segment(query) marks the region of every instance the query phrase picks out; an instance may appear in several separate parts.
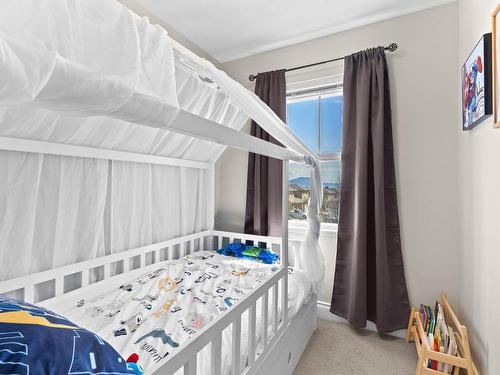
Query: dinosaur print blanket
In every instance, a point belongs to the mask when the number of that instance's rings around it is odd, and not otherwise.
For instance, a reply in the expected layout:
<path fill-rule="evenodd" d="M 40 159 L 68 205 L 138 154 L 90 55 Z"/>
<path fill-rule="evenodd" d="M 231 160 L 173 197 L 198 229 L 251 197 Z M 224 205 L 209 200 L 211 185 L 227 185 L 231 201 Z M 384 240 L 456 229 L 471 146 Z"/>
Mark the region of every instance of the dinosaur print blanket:
<path fill-rule="evenodd" d="M 220 255 L 212 251 L 200 251 L 180 259 L 167 262 L 159 268 L 123 285 L 112 292 L 76 301 L 63 313 L 67 318 L 102 337 L 126 358 L 133 353 L 139 354 L 139 363 L 145 371 L 154 366 L 164 358 L 171 356 L 187 341 L 219 315 L 230 308 L 279 269 L 275 266 L 263 264 Z M 305 278 L 301 278 L 299 270 L 289 270 L 289 280 L 290 290 L 294 297 L 290 305 L 291 315 L 300 307 L 309 293 L 310 286 L 305 284 Z M 230 352 L 230 333 L 228 328 L 223 334 L 223 353 Z M 242 332 L 242 346 L 248 336 L 247 332 Z M 230 358 L 222 358 L 227 363 L 229 368 Z M 260 317 L 257 317 L 257 326 L 261 324 Z M 242 328 L 247 326 L 243 317 Z M 247 351 L 243 348 L 242 357 Z"/>

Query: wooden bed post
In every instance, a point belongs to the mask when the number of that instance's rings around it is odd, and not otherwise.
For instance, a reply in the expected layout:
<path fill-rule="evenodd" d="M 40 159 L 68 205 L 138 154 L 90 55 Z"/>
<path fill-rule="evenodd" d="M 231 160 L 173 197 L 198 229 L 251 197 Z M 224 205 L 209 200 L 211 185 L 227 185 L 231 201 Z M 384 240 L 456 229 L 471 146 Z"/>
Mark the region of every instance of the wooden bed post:
<path fill-rule="evenodd" d="M 282 266 L 285 268 L 286 272 L 285 276 L 282 280 L 282 291 L 283 321 L 283 325 L 286 326 L 288 319 L 288 268 L 289 264 L 288 233 L 288 196 L 289 192 L 288 185 L 288 173 L 289 161 L 285 160 L 283 163 L 282 194 L 282 241 L 281 248 Z"/>

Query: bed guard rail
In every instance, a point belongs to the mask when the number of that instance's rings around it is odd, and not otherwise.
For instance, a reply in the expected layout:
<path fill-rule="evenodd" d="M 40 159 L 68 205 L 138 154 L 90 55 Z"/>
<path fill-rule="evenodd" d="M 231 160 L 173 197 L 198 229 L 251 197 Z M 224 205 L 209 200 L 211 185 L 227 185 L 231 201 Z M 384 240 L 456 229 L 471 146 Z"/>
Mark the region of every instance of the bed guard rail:
<path fill-rule="evenodd" d="M 185 375 L 195 375 L 197 354 L 207 345 L 211 344 L 211 375 L 221 374 L 221 364 L 222 332 L 231 325 L 232 331 L 232 346 L 231 365 L 233 374 L 239 374 L 242 366 L 241 359 L 241 335 L 242 315 L 248 311 L 248 358 L 243 373 L 254 373 L 264 358 L 257 353 L 257 340 L 256 329 L 260 330 L 260 344 L 263 354 L 278 338 L 288 323 L 287 272 L 283 259 L 288 263 L 288 257 L 282 250 L 287 251 L 288 246 L 283 246 L 281 238 L 211 230 L 201 232 L 74 264 L 10 280 L 0 282 L 0 294 L 13 295 L 29 303 L 46 302 L 58 297 L 69 297 L 84 287 L 110 279 L 121 279 L 117 276 L 132 278 L 141 275 L 147 268 L 156 267 L 157 263 L 178 258 L 203 249 L 217 249 L 230 242 L 241 242 L 271 249 L 279 253 L 281 264 L 273 275 L 262 283 L 250 294 L 201 331 L 185 346 L 174 355 L 164 362 L 160 362 L 155 370 L 162 374 L 171 374 L 183 367 Z M 257 307 L 260 306 L 262 319 L 261 327 L 256 326 Z M 40 289 L 49 289 L 49 292 L 40 293 Z M 76 277 L 77 282 L 68 282 Z"/>

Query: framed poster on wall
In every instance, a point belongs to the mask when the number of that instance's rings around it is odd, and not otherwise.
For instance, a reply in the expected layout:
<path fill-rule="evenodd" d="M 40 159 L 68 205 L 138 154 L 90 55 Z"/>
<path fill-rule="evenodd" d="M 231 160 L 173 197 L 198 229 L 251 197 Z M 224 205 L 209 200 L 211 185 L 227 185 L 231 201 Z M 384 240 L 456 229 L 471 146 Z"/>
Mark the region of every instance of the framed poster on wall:
<path fill-rule="evenodd" d="M 492 106 L 492 94 L 491 59 L 492 33 L 484 35 L 476 45 L 465 62 L 462 67 L 462 116 L 463 130 L 471 130 L 490 115 L 493 113 Z"/>
<path fill-rule="evenodd" d="M 497 17 L 500 12 L 500 4 L 498 4 L 492 15 L 492 43 L 493 77 L 493 92 L 494 126 L 496 128 L 500 128 L 500 113 L 499 115 L 500 107 L 500 81 L 500 60 L 499 56 L 500 52 L 500 18 L 497 22 Z"/>

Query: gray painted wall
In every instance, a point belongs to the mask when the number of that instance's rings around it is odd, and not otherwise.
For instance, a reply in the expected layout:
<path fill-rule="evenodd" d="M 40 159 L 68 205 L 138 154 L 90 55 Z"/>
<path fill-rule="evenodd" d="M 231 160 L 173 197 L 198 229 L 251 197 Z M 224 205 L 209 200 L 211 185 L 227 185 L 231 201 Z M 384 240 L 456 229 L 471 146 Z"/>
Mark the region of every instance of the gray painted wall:
<path fill-rule="evenodd" d="M 500 373 L 500 326 L 498 322 L 498 313 L 500 309 L 500 188 L 500 129 L 493 129 L 493 119 L 491 118 L 466 133 L 461 130 L 461 121 L 456 127 L 459 139 L 459 150 L 458 157 L 460 176 L 460 211 L 461 226 L 459 236 L 462 246 L 461 301 L 461 314 L 468 326 L 476 361 L 483 374 L 492 375 Z M 460 67 L 483 34 L 491 31 L 491 14 L 499 2 L 494 0 L 459 0 L 459 60 L 454 69 L 458 82 Z M 457 113 L 460 105 L 461 90 L 457 92 Z"/>

